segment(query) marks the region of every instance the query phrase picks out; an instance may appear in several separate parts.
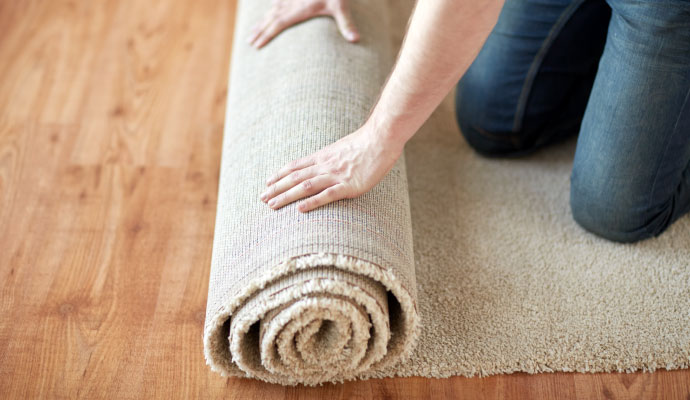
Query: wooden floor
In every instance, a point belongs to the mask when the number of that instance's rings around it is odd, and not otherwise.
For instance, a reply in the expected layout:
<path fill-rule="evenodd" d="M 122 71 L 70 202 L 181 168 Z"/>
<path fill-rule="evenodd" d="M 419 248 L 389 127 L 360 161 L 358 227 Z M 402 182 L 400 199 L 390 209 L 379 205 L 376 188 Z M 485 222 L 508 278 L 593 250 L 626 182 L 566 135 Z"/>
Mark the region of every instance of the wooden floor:
<path fill-rule="evenodd" d="M 69 0 L 0 0 L 0 398 L 332 398 L 571 398 L 690 398 L 689 371 L 658 372 L 653 374 L 546 374 L 534 376 L 519 374 L 478 379 L 454 378 L 442 380 L 416 378 L 375 380 L 311 388 L 284 388 L 250 380 L 224 379 L 207 369 L 203 357 L 201 341 L 211 252 L 229 58 L 234 18 L 234 0 Z"/>

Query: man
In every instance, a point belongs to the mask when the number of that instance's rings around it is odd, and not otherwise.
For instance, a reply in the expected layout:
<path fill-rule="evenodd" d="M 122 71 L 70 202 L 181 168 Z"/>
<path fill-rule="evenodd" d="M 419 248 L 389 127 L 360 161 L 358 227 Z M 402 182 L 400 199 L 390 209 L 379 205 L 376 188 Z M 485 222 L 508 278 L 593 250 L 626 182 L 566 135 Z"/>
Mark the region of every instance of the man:
<path fill-rule="evenodd" d="M 456 102 L 459 126 L 468 143 L 480 153 L 489 156 L 519 156 L 579 132 L 571 180 L 571 210 L 576 221 L 587 230 L 613 241 L 632 242 L 658 235 L 690 209 L 690 1 L 556 0 L 509 0 L 504 7 L 501 0 L 423 0 L 416 4 L 397 62 L 368 120 L 356 131 L 313 154 L 288 164 L 267 181 L 268 188 L 260 197 L 273 209 L 301 199 L 297 209 L 305 212 L 339 199 L 356 197 L 368 191 L 382 179 L 401 154 L 405 145 L 459 79 Z M 259 49 L 283 29 L 314 16 L 332 15 L 346 40 L 359 40 L 344 0 L 277 0 L 265 20 L 257 26 L 248 40 Z"/>

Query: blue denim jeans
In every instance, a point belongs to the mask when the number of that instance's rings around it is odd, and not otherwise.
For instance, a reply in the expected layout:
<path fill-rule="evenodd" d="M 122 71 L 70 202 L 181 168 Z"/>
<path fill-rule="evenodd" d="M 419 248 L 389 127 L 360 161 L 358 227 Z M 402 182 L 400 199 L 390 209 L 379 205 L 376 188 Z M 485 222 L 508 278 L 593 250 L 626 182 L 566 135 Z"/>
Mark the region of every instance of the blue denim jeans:
<path fill-rule="evenodd" d="M 633 1 L 613 0 L 507 0 L 496 25 L 476 59 L 459 83 L 456 98 L 456 113 L 461 130 L 469 144 L 481 154 L 489 156 L 516 156 L 525 154 L 579 132 L 571 179 L 570 203 L 573 217 L 583 228 L 613 241 L 631 242 L 658 235 L 690 209 L 690 0 Z"/>

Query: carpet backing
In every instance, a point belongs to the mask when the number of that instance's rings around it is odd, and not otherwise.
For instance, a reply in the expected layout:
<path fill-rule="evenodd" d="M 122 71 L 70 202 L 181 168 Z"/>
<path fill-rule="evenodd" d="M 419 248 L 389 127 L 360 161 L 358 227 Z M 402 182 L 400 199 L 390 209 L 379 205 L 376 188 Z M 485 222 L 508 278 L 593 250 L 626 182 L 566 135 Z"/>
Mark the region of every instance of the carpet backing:
<path fill-rule="evenodd" d="M 573 222 L 568 206 L 569 178 L 575 141 L 553 146 L 525 159 L 490 160 L 475 155 L 462 139 L 455 122 L 450 95 L 406 147 L 405 154 L 378 186 L 359 198 L 342 200 L 302 215 L 294 203 L 274 212 L 258 199 L 267 177 L 289 161 L 310 154 L 356 129 L 365 120 L 392 65 L 411 6 L 409 1 L 350 2 L 362 39 L 357 45 L 345 42 L 329 18 L 317 18 L 287 30 L 259 52 L 245 42 L 251 25 L 261 19 L 271 2 L 240 0 L 237 11 L 204 339 L 204 351 L 209 367 L 223 375 L 249 377 L 290 385 L 391 376 L 421 376 L 484 375 L 515 372 L 584 371 L 623 371 L 686 368 L 690 363 L 690 218 L 684 217 L 660 237 L 632 245 L 615 244 L 586 233 Z"/>

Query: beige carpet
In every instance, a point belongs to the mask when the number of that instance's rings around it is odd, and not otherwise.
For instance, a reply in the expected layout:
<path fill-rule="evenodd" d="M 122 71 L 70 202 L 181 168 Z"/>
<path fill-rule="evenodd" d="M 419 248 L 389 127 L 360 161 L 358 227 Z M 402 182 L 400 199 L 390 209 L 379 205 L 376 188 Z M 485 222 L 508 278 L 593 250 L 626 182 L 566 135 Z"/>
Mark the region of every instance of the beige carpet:
<path fill-rule="evenodd" d="M 357 46 L 343 42 L 330 19 L 317 19 L 288 30 L 260 53 L 246 47 L 246 29 L 263 14 L 270 1 L 240 1 L 233 59 L 204 343 L 206 358 L 212 369 L 225 375 L 253 377 L 282 384 L 315 383 L 368 377 L 482 375 L 520 371 L 621 371 L 687 368 L 690 364 L 690 217 L 682 218 L 660 237 L 633 245 L 613 244 L 585 232 L 574 223 L 568 209 L 569 177 L 575 141 L 546 149 L 534 156 L 516 160 L 488 160 L 475 155 L 462 140 L 454 120 L 452 98 L 448 98 L 406 148 L 405 157 L 376 189 L 359 199 L 345 200 L 303 216 L 291 206 L 275 213 L 257 199 L 265 177 L 288 160 L 310 153 L 355 128 L 365 118 L 391 63 L 387 34 L 396 45 L 410 9 L 410 2 L 353 2 L 354 13 L 364 41 Z"/>

